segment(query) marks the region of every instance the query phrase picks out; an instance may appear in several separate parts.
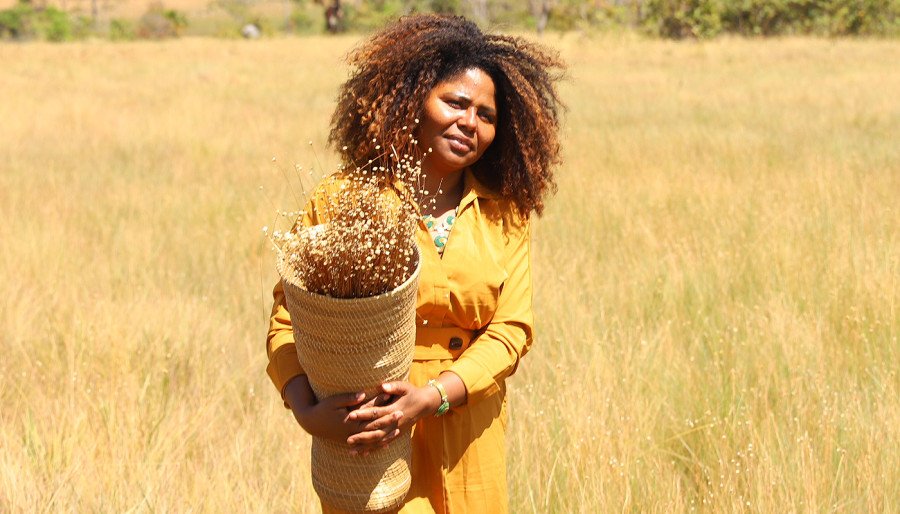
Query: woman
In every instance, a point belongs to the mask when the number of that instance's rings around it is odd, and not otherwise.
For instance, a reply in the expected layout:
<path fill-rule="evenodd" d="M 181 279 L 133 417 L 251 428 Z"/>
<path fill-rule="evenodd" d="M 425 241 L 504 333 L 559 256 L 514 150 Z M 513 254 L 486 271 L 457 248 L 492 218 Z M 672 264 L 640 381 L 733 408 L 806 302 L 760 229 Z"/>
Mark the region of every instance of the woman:
<path fill-rule="evenodd" d="M 505 512 L 507 508 L 505 449 L 505 381 L 516 369 L 532 341 L 531 278 L 529 250 L 529 217 L 542 212 L 544 198 L 553 188 L 552 167 L 558 163 L 558 97 L 554 87 L 563 66 L 557 56 L 516 37 L 483 34 L 476 25 L 460 17 L 421 15 L 404 18 L 380 32 L 348 56 L 354 72 L 342 87 L 329 138 L 347 163 L 366 163 L 384 153 L 375 145 L 389 143 L 401 154 L 423 154 L 424 187 L 430 199 L 419 205 L 423 220 L 416 235 L 422 262 L 418 294 L 415 356 L 408 381 L 383 384 L 380 400 L 363 404 L 363 394 L 349 394 L 317 402 L 298 362 L 282 287 L 277 285 L 267 348 L 270 361 L 267 371 L 302 428 L 312 435 L 347 441 L 357 454 L 377 451 L 405 430 L 412 430 L 412 487 L 400 512 Z"/>

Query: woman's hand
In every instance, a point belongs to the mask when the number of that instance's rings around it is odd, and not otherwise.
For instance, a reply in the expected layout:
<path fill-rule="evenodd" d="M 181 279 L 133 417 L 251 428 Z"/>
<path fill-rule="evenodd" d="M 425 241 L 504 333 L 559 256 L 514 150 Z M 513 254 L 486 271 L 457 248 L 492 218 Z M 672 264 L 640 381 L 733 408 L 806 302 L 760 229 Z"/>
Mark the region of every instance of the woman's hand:
<path fill-rule="evenodd" d="M 385 446 L 400 435 L 401 431 L 410 429 L 420 418 L 435 414 L 441 402 L 440 394 L 434 386 L 417 387 L 408 382 L 399 381 L 382 384 L 381 388 L 384 393 L 393 396 L 393 401 L 385 406 L 366 406 L 349 413 L 348 418 L 351 422 L 360 423 L 361 431 L 345 440 L 356 453 L 365 455 L 372 451 Z"/>
<path fill-rule="evenodd" d="M 358 407 L 374 407 L 383 404 L 388 395 L 379 395 L 366 402 L 363 392 L 339 394 L 317 402 L 306 375 L 300 375 L 290 381 L 285 387 L 285 398 L 293 413 L 296 420 L 305 431 L 314 436 L 328 439 L 339 442 L 345 442 L 351 436 L 363 430 L 364 424 L 347 418 L 351 410 Z"/>

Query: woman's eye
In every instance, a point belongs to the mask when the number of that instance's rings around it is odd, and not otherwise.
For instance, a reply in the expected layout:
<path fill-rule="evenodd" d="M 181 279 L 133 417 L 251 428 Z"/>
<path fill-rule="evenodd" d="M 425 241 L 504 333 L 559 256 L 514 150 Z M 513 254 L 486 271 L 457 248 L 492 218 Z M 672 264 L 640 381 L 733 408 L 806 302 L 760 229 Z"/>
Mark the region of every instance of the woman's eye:
<path fill-rule="evenodd" d="M 459 100 L 450 99 L 445 101 L 449 106 L 456 108 L 462 108 L 462 104 Z"/>
<path fill-rule="evenodd" d="M 488 123 L 494 123 L 495 121 L 494 116 L 490 114 L 486 113 L 480 113 L 479 115 L 482 120 Z"/>

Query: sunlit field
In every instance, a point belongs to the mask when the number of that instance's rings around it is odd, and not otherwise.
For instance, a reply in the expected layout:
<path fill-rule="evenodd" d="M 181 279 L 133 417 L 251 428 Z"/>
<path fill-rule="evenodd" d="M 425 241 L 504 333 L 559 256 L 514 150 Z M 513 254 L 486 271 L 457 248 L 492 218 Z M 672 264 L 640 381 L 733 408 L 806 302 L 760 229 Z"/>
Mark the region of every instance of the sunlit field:
<path fill-rule="evenodd" d="M 572 65 L 562 91 L 569 108 L 565 118 L 565 163 L 558 173 L 559 191 L 534 229 L 535 298 L 539 337 L 510 384 L 509 471 L 512 512 L 529 512 L 897 512 L 900 508 L 900 112 L 900 44 L 895 42 L 797 39 L 679 43 L 575 35 L 545 37 Z M 275 260 L 259 229 L 298 203 L 284 184 L 295 163 L 319 171 L 339 164 L 324 144 L 337 86 L 347 73 L 340 59 L 356 40 L 348 37 L 245 41 L 184 40 L 161 43 L 0 44 L 0 290 L 0 512 L 315 512 L 318 507 L 309 480 L 308 442 L 266 378 L 264 341 Z"/>

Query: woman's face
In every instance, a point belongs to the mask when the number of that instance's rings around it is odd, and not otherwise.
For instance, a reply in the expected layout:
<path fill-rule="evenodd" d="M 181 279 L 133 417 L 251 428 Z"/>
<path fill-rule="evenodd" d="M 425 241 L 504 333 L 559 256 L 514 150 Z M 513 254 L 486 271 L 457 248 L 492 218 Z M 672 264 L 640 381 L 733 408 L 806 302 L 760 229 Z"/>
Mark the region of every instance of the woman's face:
<path fill-rule="evenodd" d="M 426 151 L 431 147 L 432 153 L 427 155 L 423 163 L 424 172 L 444 176 L 459 171 L 477 162 L 492 142 L 496 132 L 497 114 L 494 83 L 488 74 L 478 68 L 471 68 L 436 85 L 429 94 L 424 104 L 424 117 L 417 131 L 420 148 Z"/>

